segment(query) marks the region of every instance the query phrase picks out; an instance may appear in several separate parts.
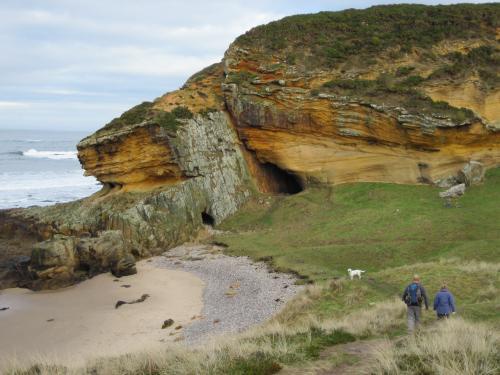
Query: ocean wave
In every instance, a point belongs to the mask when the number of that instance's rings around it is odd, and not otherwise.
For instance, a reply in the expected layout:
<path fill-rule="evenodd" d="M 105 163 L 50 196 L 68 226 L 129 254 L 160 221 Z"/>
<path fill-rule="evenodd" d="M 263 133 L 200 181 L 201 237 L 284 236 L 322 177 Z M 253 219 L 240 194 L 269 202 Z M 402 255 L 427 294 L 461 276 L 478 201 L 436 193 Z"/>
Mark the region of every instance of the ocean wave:
<path fill-rule="evenodd" d="M 71 188 L 86 187 L 99 187 L 100 183 L 92 176 L 84 176 L 82 170 L 73 170 L 75 171 L 61 172 L 32 172 L 18 173 L 12 172 L 0 173 L 0 192 L 16 192 L 27 191 L 29 190 L 34 192 L 45 189 L 67 189 L 71 191 Z"/>
<path fill-rule="evenodd" d="M 38 151 L 35 149 L 29 149 L 29 150 L 22 153 L 23 156 L 37 158 L 46 158 L 55 160 L 68 159 L 77 159 L 77 151 Z"/>
<path fill-rule="evenodd" d="M 24 152 L 22 151 L 12 151 L 10 152 L 6 152 L 0 154 L 2 155 L 14 155 L 23 156 Z"/>
<path fill-rule="evenodd" d="M 11 142 L 15 142 L 20 143 L 18 142 L 33 143 L 41 142 L 44 140 L 38 139 L 3 139 L 0 141 L 8 143 Z"/>

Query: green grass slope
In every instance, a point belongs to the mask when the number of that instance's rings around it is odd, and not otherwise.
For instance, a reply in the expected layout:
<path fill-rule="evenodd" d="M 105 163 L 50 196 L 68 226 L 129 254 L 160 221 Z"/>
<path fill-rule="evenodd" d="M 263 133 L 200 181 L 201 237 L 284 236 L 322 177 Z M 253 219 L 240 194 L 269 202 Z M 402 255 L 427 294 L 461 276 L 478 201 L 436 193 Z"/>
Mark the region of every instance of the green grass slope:
<path fill-rule="evenodd" d="M 438 195 L 439 189 L 429 186 L 413 186 L 373 183 L 344 185 L 328 189 L 312 189 L 296 195 L 261 199 L 253 202 L 221 226 L 226 233 L 217 237 L 217 241 L 227 245 L 227 252 L 232 255 L 247 255 L 255 259 L 268 261 L 279 270 L 297 272 L 306 281 L 322 283 L 334 278 L 347 276 L 347 268 L 359 268 L 368 271 L 361 282 L 347 283 L 340 293 L 321 297 L 315 306 L 316 312 L 322 316 L 345 313 L 355 307 L 367 306 L 401 292 L 414 273 L 420 273 L 431 297 L 445 280 L 456 297 L 461 315 L 475 319 L 500 321 L 499 280 L 500 240 L 500 168 L 489 172 L 483 185 L 470 188 L 452 207 L 446 207 Z"/>

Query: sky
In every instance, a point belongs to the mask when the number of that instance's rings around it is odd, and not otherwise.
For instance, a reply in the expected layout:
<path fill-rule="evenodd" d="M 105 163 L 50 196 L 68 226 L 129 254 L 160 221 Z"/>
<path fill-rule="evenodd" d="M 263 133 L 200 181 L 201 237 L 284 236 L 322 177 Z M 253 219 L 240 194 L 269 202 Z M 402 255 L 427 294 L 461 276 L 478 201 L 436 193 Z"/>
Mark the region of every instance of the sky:
<path fill-rule="evenodd" d="M 336 1 L 306 0 L 220 0 L 210 1 L 188 0 L 180 1 L 158 0 L 0 0 L 0 129 L 36 129 L 94 131 L 134 105 L 146 100 L 151 100 L 181 86 L 189 76 L 206 66 L 221 60 L 228 45 L 239 35 L 255 26 L 294 14 L 353 8 L 365 8 L 373 5 L 393 3 L 398 1 L 340 0 Z M 408 2 L 427 4 L 449 4 L 463 1 L 413 1 Z"/>

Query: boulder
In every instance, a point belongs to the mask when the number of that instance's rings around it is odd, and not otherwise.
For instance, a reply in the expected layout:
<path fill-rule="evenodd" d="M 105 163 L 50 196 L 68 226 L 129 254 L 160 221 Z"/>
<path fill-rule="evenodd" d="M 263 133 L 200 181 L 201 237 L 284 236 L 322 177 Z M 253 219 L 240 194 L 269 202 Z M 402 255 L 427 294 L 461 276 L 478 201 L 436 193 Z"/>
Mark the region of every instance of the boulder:
<path fill-rule="evenodd" d="M 39 271 L 45 271 L 63 266 L 70 268 L 75 268 L 79 262 L 75 252 L 76 242 L 76 238 L 62 235 L 55 235 L 52 239 L 36 244 L 32 250 L 31 261 L 30 265 L 32 269 Z"/>
<path fill-rule="evenodd" d="M 438 180 L 434 183 L 440 188 L 449 188 L 458 184 L 460 184 L 459 183 L 456 176 L 448 176 L 448 177 Z"/>
<path fill-rule="evenodd" d="M 463 195 L 465 192 L 466 186 L 463 182 L 462 184 L 456 185 L 443 192 L 440 192 L 439 195 L 442 198 L 454 198 Z"/>
<path fill-rule="evenodd" d="M 17 256 L 5 261 L 0 262 L 0 290 L 6 288 L 21 286 L 21 281 L 29 278 L 28 266 L 30 262 L 30 257 L 26 256 Z"/>
<path fill-rule="evenodd" d="M 122 258 L 120 259 L 112 266 L 111 271 L 114 276 L 119 277 L 131 275 L 138 273 L 135 264 L 135 259 L 131 254 L 127 254 Z"/>
<path fill-rule="evenodd" d="M 132 250 L 128 242 L 125 240 L 121 231 L 102 231 L 97 238 L 84 238 L 80 240 L 76 247 L 77 252 L 80 260 L 81 266 L 86 269 L 90 276 L 110 270 L 115 276 L 119 277 L 127 275 L 135 274 L 137 271 L 135 267 L 135 259 L 131 252 Z"/>
<path fill-rule="evenodd" d="M 457 181 L 466 185 L 466 186 L 470 186 L 478 184 L 484 181 L 485 169 L 482 163 L 475 161 L 471 161 L 465 165 L 458 173 L 457 177 Z"/>
<path fill-rule="evenodd" d="M 34 289 L 53 288 L 69 285 L 102 272 L 110 271 L 117 277 L 134 274 L 137 272 L 135 265 L 135 259 L 131 252 L 131 247 L 125 239 L 121 231 L 103 231 L 96 237 L 92 238 L 87 236 L 81 238 L 59 235 L 55 235 L 52 239 L 36 244 L 33 249 L 29 266 L 30 276 L 33 280 L 27 282 L 28 286 Z"/>
<path fill-rule="evenodd" d="M 97 267 L 108 270 L 115 266 L 122 259 L 129 255 L 130 255 L 130 248 L 128 244 L 125 240 L 122 232 L 115 230 L 113 231 L 104 231 L 100 233 L 98 237 L 91 240 L 92 244 L 91 261 L 94 262 Z"/>
<path fill-rule="evenodd" d="M 73 237 L 61 235 L 55 235 L 52 239 L 41 242 L 37 244 L 33 247 L 29 268 L 31 279 L 27 281 L 27 285 L 33 289 L 49 289 L 63 287 L 72 284 L 75 278 L 75 269 L 78 269 L 79 261 L 75 249 L 77 240 Z"/>

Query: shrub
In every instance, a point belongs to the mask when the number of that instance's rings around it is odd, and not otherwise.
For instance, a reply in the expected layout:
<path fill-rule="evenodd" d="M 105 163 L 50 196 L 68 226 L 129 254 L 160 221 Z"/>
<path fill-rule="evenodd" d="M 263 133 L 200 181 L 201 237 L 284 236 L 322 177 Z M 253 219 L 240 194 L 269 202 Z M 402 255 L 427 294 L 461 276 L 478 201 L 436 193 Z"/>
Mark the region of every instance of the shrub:
<path fill-rule="evenodd" d="M 123 126 L 132 125 L 140 123 L 146 120 L 151 116 L 153 103 L 146 101 L 126 111 L 119 117 L 114 119 L 103 127 L 107 130 L 116 129 Z"/>
<path fill-rule="evenodd" d="M 170 112 L 174 115 L 175 118 L 184 119 L 189 119 L 193 118 L 193 114 L 187 107 L 183 106 L 179 106 L 175 108 Z"/>
<path fill-rule="evenodd" d="M 409 86 L 411 87 L 419 85 L 422 82 L 426 80 L 422 77 L 417 75 L 407 77 L 404 81 L 403 79 L 402 84 L 404 86 Z"/>
<path fill-rule="evenodd" d="M 491 46 L 485 45 L 473 49 L 466 54 L 456 52 L 448 54 L 447 57 L 452 63 L 444 65 L 435 70 L 430 76 L 429 79 L 454 78 L 463 76 L 477 69 L 480 77 L 487 87 L 494 88 L 498 86 L 500 80 L 499 80 L 496 66 L 500 65 L 499 51 Z"/>
<path fill-rule="evenodd" d="M 230 72 L 226 78 L 229 83 L 233 83 L 240 84 L 244 82 L 248 82 L 252 80 L 256 77 L 256 75 L 250 72 L 244 71 L 238 71 L 236 72 Z"/>
<path fill-rule="evenodd" d="M 176 131 L 178 127 L 180 124 L 175 115 L 171 112 L 163 111 L 159 111 L 154 118 L 154 121 L 160 126 L 167 130 L 174 131 Z"/>
<path fill-rule="evenodd" d="M 208 117 L 209 113 L 213 113 L 219 111 L 215 108 L 211 107 L 207 108 L 205 108 L 199 111 L 199 114 L 206 118 Z"/>
<path fill-rule="evenodd" d="M 328 88 L 336 88 L 336 87 L 344 89 L 353 90 L 357 90 L 369 88 L 374 86 L 375 82 L 370 80 L 352 79 L 339 79 L 333 80 L 327 82 L 323 84 L 323 87 Z"/>
<path fill-rule="evenodd" d="M 396 71 L 396 76 L 405 76 L 407 75 L 415 69 L 415 67 L 411 66 L 401 66 L 403 67 L 399 67 Z"/>
<path fill-rule="evenodd" d="M 462 4 L 447 6 L 432 6 L 399 4 L 387 6 L 377 6 L 362 10 L 350 9 L 338 12 L 324 12 L 286 17 L 278 21 L 254 28 L 236 39 L 236 44 L 247 47 L 257 46 L 273 53 L 280 53 L 285 47 L 287 54 L 310 50 L 314 53 L 306 55 L 312 66 L 329 66 L 333 63 L 345 61 L 352 56 L 363 56 L 363 61 L 384 49 L 398 47 L 402 53 L 408 52 L 417 47 L 427 50 L 444 39 L 479 38 L 494 40 L 498 21 L 499 4 L 484 4 L 480 5 Z"/>
<path fill-rule="evenodd" d="M 177 119 L 189 119 L 193 118 L 193 114 L 187 107 L 183 106 L 179 106 L 174 108 L 171 112 L 165 111 L 158 111 L 153 119 L 157 124 L 166 129 L 175 132 L 178 128 L 181 123 Z"/>

